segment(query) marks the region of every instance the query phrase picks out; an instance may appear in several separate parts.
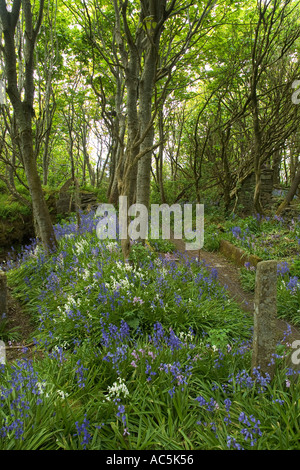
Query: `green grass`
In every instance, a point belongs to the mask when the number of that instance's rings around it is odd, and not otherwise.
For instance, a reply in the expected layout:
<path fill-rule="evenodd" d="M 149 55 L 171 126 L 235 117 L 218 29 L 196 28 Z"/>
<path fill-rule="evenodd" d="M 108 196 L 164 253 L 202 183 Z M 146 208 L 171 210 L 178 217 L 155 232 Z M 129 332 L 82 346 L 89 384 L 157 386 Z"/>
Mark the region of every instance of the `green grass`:
<path fill-rule="evenodd" d="M 129 264 L 122 262 L 119 245 L 113 242 L 99 242 L 89 224 L 89 220 L 83 219 L 86 232 L 79 233 L 72 221 L 59 227 L 59 247 L 57 253 L 46 259 L 41 249 L 29 254 L 22 265 L 8 272 L 9 284 L 36 324 L 35 340 L 37 349 L 44 354 L 29 362 L 25 360 L 0 367 L 1 390 L 0 427 L 0 449 L 73 450 L 86 448 L 92 450 L 224 450 L 239 448 L 250 450 L 299 449 L 299 375 L 291 374 L 286 364 L 289 346 L 283 343 L 276 361 L 276 372 L 272 381 L 260 374 L 251 375 L 251 349 L 253 318 L 243 312 L 228 296 L 215 277 L 199 261 L 164 262 L 146 248 L 138 248 L 138 257 Z"/>

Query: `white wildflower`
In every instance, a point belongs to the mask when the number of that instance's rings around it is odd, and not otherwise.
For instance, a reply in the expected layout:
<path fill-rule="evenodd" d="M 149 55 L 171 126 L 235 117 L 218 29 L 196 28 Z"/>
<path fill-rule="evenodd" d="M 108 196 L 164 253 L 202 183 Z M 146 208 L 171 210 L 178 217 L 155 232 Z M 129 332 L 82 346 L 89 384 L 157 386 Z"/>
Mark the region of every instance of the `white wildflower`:
<path fill-rule="evenodd" d="M 118 397 L 122 394 L 124 398 L 129 395 L 129 392 L 124 380 L 120 377 L 118 377 L 118 381 L 114 382 L 112 386 L 108 386 L 107 390 L 109 395 L 105 398 L 109 401 L 114 397 Z"/>
<path fill-rule="evenodd" d="M 87 280 L 90 275 L 90 271 L 86 269 L 85 268 L 82 274 L 82 278 L 85 280 Z"/>
<path fill-rule="evenodd" d="M 192 342 L 194 339 L 194 335 L 193 337 L 192 333 L 180 332 L 178 335 L 178 337 L 182 342 L 187 343 L 188 341 Z"/>
<path fill-rule="evenodd" d="M 87 240 L 83 239 L 78 241 L 77 240 L 74 244 L 73 254 L 74 252 L 74 254 L 79 255 L 79 254 L 83 253 L 85 248 L 88 244 Z"/>
<path fill-rule="evenodd" d="M 116 251 L 118 248 L 118 244 L 115 242 L 109 242 L 106 246 L 107 249 L 111 252 Z"/>
<path fill-rule="evenodd" d="M 37 381 L 36 386 L 39 392 L 39 394 L 43 394 L 46 387 L 46 386 L 45 382 L 41 383 L 43 382 L 38 382 Z"/>
<path fill-rule="evenodd" d="M 61 390 L 57 390 L 56 393 L 63 399 L 67 398 L 69 395 L 69 394 Z"/>

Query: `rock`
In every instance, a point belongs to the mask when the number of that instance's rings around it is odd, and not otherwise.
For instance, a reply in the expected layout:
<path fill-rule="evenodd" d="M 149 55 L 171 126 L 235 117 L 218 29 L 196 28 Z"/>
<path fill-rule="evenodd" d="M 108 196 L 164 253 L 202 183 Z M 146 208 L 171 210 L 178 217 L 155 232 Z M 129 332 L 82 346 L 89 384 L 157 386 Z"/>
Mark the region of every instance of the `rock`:
<path fill-rule="evenodd" d="M 73 189 L 74 183 L 71 177 L 60 189 L 58 198 L 56 204 L 57 214 L 68 214 L 71 212 L 75 212 L 76 209 L 75 204 L 74 190 Z M 96 209 L 98 205 L 97 198 L 95 194 L 91 192 L 84 191 L 80 191 L 79 195 L 80 197 L 80 208 L 83 210 L 92 209 Z"/>
<path fill-rule="evenodd" d="M 63 185 L 60 189 L 58 198 L 56 204 L 57 213 L 60 214 L 65 214 L 76 211 L 75 210 L 75 205 L 74 200 L 73 191 L 72 191 L 74 183 L 72 178 L 69 178 Z"/>
<path fill-rule="evenodd" d="M 233 261 L 237 266 L 243 267 L 246 263 L 250 263 L 250 265 L 256 267 L 258 263 L 262 261 L 262 259 L 255 255 L 247 255 L 242 249 L 235 246 L 231 243 L 229 241 L 221 239 L 220 244 L 220 252 L 226 257 Z"/>
<path fill-rule="evenodd" d="M 256 274 L 255 296 L 254 305 L 254 327 L 253 342 L 252 365 L 252 369 L 259 368 L 262 375 L 269 374 L 272 379 L 275 369 L 274 359 L 273 355 L 276 351 L 276 347 L 279 337 L 276 323 L 277 319 L 277 261 L 265 261 L 258 263 Z"/>

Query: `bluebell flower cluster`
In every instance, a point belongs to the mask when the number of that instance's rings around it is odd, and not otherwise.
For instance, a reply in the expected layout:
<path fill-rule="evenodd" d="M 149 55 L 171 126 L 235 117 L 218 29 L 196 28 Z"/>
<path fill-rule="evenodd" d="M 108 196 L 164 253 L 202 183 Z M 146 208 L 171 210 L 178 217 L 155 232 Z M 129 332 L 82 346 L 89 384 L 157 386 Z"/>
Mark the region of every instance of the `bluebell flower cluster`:
<path fill-rule="evenodd" d="M 244 450 L 244 448 L 239 444 L 235 438 L 231 436 L 227 436 L 227 447 L 230 449 L 240 450 Z"/>
<path fill-rule="evenodd" d="M 129 435 L 130 433 L 128 432 L 127 421 L 125 410 L 125 406 L 121 404 L 119 404 L 118 403 L 116 416 L 121 419 L 123 427 L 123 436 Z M 120 401 L 117 398 L 116 402 Z"/>
<path fill-rule="evenodd" d="M 111 352 L 111 351 L 107 352 L 103 357 L 103 361 L 106 361 L 111 363 L 114 370 L 115 369 L 119 375 L 120 373 L 120 369 L 122 365 L 123 362 L 127 360 L 128 356 L 128 345 L 126 344 L 122 344 L 121 346 L 117 346 L 115 350 L 116 351 Z"/>
<path fill-rule="evenodd" d="M 118 345 L 125 342 L 130 341 L 131 338 L 130 333 L 131 335 L 130 329 L 127 323 L 122 319 L 119 327 L 111 323 L 107 325 L 103 318 L 100 319 L 101 331 L 101 345 L 107 348 L 112 346 L 113 344 Z"/>
<path fill-rule="evenodd" d="M 244 437 L 245 442 L 249 439 L 252 448 L 257 441 L 257 436 L 261 436 L 263 434 L 262 433 L 259 426 L 260 426 L 260 421 L 256 419 L 253 415 L 248 416 L 243 412 L 241 412 L 239 417 L 239 421 L 246 426 L 242 428 L 240 432 Z"/>
<path fill-rule="evenodd" d="M 250 389 L 256 387 L 257 392 L 260 393 L 265 392 L 267 388 L 270 383 L 271 379 L 270 375 L 268 373 L 262 374 L 259 367 L 253 369 L 251 374 L 246 370 L 244 369 L 240 371 L 234 376 L 230 374 L 228 382 L 232 384 L 234 390 L 238 388 L 239 390 L 246 389 Z"/>
<path fill-rule="evenodd" d="M 35 397 L 35 401 L 37 405 L 41 403 L 39 396 L 41 392 L 39 387 L 38 376 L 34 369 L 31 361 L 25 359 L 23 360 L 17 360 L 15 365 L 11 366 L 11 372 L 10 377 L 7 381 L 8 388 L 1 384 L 0 389 L 0 407 L 5 415 L 4 418 L 2 427 L 0 429 L 0 437 L 4 438 L 12 432 L 14 432 L 15 439 L 23 439 L 23 435 L 25 431 L 25 423 L 27 418 L 29 418 L 30 406 L 30 402 L 29 398 Z M 9 403 L 9 409 L 6 408 L 7 403 Z"/>
<path fill-rule="evenodd" d="M 296 276 L 292 276 L 294 277 L 290 277 L 289 281 L 286 286 L 288 290 L 292 293 L 296 293 L 300 288 L 300 281 L 298 277 Z"/>
<path fill-rule="evenodd" d="M 80 358 L 77 362 L 77 367 L 75 371 L 77 383 L 79 388 L 84 388 L 85 386 L 85 379 L 84 372 L 88 370 L 88 368 L 83 367 L 83 365 Z"/>
<path fill-rule="evenodd" d="M 277 274 L 283 276 L 286 274 L 288 274 L 290 272 L 290 268 L 288 263 L 285 261 L 277 263 Z"/>
<path fill-rule="evenodd" d="M 56 347 L 52 349 L 53 350 L 49 353 L 49 357 L 58 361 L 58 363 L 62 364 L 63 362 L 67 360 L 67 358 L 65 355 L 61 346 L 56 346 Z"/>
<path fill-rule="evenodd" d="M 175 333 L 171 327 L 168 334 L 165 329 L 160 322 L 156 322 L 153 326 L 153 334 L 149 336 L 149 342 L 154 344 L 157 349 L 162 349 L 167 346 L 173 352 L 180 349 L 187 344 L 177 335 Z M 188 342 L 188 347 L 192 348 L 195 346 L 190 342 Z"/>
<path fill-rule="evenodd" d="M 192 364 L 189 363 L 182 367 L 181 362 L 177 361 L 171 364 L 161 363 L 159 367 L 159 370 L 172 375 L 171 383 L 175 383 L 175 385 L 169 392 L 173 398 L 175 390 L 175 386 L 179 387 L 182 393 L 184 390 L 185 385 L 188 385 L 188 377 L 191 376 L 193 367 Z"/>
<path fill-rule="evenodd" d="M 202 417 L 196 432 L 204 434 L 210 428 L 217 441 L 222 433 L 223 446 L 233 449 L 252 448 L 262 436 L 260 421 L 243 408 L 243 397 L 270 398 L 270 403 L 284 407 L 282 395 L 270 393 L 271 379 L 256 369 L 250 374 L 249 359 L 252 342 L 250 335 L 250 320 L 243 315 L 228 297 L 226 291 L 217 282 L 217 271 L 179 254 L 180 264 L 168 259 L 150 257 L 140 265 L 132 265 L 119 260 L 119 245 L 102 243 L 94 237 L 96 219 L 91 214 L 82 216 L 82 227 L 77 227 L 75 219 L 68 224 L 55 226 L 60 250 L 47 259 L 37 245 L 28 246 L 26 256 L 17 260 L 24 268 L 22 288 L 39 323 L 38 334 L 34 344 L 46 350 L 45 359 L 53 376 L 62 381 L 55 393 L 56 399 L 68 399 L 69 392 L 79 394 L 82 399 L 82 416 L 73 424 L 78 442 L 84 450 L 93 445 L 93 428 L 101 428 L 93 423 L 90 407 L 97 406 L 97 417 L 109 424 L 114 420 L 122 424 L 125 438 L 132 431 L 130 410 L 134 409 L 140 387 L 146 409 L 145 415 L 150 417 L 151 401 L 147 404 L 148 394 L 158 393 L 178 419 L 178 400 Z M 28 419 L 41 401 L 41 382 L 31 363 L 22 361 L 10 369 L 9 379 L 0 386 L 0 403 L 4 418 L 0 425 L 0 438 L 5 439 L 13 433 L 18 440 L 24 436 Z M 114 400 L 114 407 L 107 398 L 108 390 L 116 390 L 111 384 L 117 379 L 125 391 L 121 401 L 118 395 Z M 249 243 L 253 242 L 248 231 L 234 227 L 232 235 Z M 295 371 L 287 370 L 286 389 L 292 391 Z M 283 264 L 278 270 L 278 276 L 288 274 Z M 295 289 L 296 280 L 291 277 L 288 289 Z M 5 367 L 0 365 L 0 376 L 6 374 Z M 92 396 L 95 403 L 87 402 L 87 396 Z M 197 396 L 196 403 L 189 401 L 191 396 Z M 95 395 L 93 387 L 96 382 L 99 387 Z M 46 393 L 42 396 L 44 405 Z"/>
<path fill-rule="evenodd" d="M 236 226 L 231 229 L 232 235 L 236 238 L 240 238 L 242 231 L 240 227 L 238 226 Z"/>
<path fill-rule="evenodd" d="M 92 438 L 92 436 L 90 432 L 90 422 L 87 418 L 87 416 L 85 413 L 83 421 L 81 424 L 77 421 L 75 423 L 76 428 L 77 432 L 75 435 L 76 436 L 83 440 L 80 443 L 84 450 L 86 450 Z"/>

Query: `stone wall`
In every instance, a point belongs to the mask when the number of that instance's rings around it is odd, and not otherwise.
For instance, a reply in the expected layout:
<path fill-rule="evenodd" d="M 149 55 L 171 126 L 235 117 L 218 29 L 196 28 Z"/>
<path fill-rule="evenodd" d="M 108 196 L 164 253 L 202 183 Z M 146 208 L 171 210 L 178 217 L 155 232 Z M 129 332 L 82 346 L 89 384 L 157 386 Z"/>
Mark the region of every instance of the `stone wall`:
<path fill-rule="evenodd" d="M 261 200 L 264 208 L 270 205 L 271 203 L 273 187 L 273 173 L 274 173 L 272 169 L 265 169 L 262 171 L 261 178 Z"/>
<path fill-rule="evenodd" d="M 262 259 L 255 255 L 247 254 L 240 248 L 234 245 L 227 240 L 221 239 L 220 244 L 220 252 L 227 258 L 234 262 L 235 265 L 239 267 L 243 267 L 246 263 L 250 263 L 250 265 L 256 267 L 258 263 L 262 261 Z"/>
<path fill-rule="evenodd" d="M 253 172 L 243 183 L 238 193 L 238 200 L 237 211 L 244 214 L 253 214 L 253 202 L 255 187 L 255 175 Z M 261 201 L 264 208 L 267 208 L 271 204 L 273 187 L 273 170 L 268 168 L 262 169 L 261 178 Z"/>
<path fill-rule="evenodd" d="M 56 204 L 56 208 L 57 214 L 66 215 L 71 212 L 75 212 L 76 208 L 75 203 L 74 184 L 72 179 L 70 179 L 60 188 Z M 85 191 L 79 191 L 80 206 L 81 210 L 96 209 L 98 205 L 96 194 Z"/>

